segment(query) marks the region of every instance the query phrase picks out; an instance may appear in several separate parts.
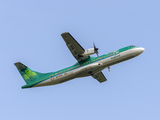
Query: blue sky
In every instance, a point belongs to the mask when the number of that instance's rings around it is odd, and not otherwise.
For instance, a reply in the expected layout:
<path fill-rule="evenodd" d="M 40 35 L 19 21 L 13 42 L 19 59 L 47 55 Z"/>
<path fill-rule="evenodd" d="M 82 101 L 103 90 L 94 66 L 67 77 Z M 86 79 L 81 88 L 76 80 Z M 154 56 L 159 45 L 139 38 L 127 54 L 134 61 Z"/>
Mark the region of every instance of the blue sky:
<path fill-rule="evenodd" d="M 95 1 L 87 0 L 60 0 L 56 1 L 52 0 L 29 0 L 25 1 L 19 0 L 0 0 L 0 53 L 1 57 L 0 62 L 1 83 L 0 92 L 1 97 L 0 102 L 0 119 L 5 120 L 54 120 L 95 120 L 99 119 L 104 120 L 143 120 L 160 120 L 160 79 L 159 75 L 160 67 L 159 60 L 160 58 L 159 53 L 160 49 L 159 45 L 160 35 L 160 0 L 114 0 L 110 1 L 106 0 L 99 0 Z M 58 85 L 28 89 L 21 89 L 21 86 L 25 85 L 25 83 L 14 65 L 15 62 L 21 62 L 36 71 L 44 73 L 56 71 L 74 64 L 76 63 L 76 61 L 66 46 L 60 34 L 64 32 L 70 32 L 75 39 L 86 49 L 93 47 L 93 40 L 99 49 L 100 55 L 116 50 L 129 45 L 134 45 L 144 47 L 145 49 L 144 53 L 135 58 L 119 64 L 111 66 L 111 72 L 110 74 L 106 68 L 103 72 L 108 81 L 100 84 L 91 77 L 75 79 Z"/>

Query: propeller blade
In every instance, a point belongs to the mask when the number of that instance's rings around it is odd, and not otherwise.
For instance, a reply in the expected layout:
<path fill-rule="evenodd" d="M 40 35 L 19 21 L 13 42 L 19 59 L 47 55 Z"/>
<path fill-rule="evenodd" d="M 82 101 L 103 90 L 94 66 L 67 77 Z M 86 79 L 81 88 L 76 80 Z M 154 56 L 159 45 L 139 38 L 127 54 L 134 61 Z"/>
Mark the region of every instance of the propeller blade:
<path fill-rule="evenodd" d="M 96 48 L 96 47 L 94 42 L 93 41 L 94 49 Z"/>
<path fill-rule="evenodd" d="M 99 57 L 99 52 L 97 50 L 96 53 L 97 57 Z"/>
<path fill-rule="evenodd" d="M 95 52 L 99 58 L 99 55 L 98 48 L 96 48 L 94 41 L 93 43 Z"/>
<path fill-rule="evenodd" d="M 110 74 L 110 65 L 108 68 Z"/>

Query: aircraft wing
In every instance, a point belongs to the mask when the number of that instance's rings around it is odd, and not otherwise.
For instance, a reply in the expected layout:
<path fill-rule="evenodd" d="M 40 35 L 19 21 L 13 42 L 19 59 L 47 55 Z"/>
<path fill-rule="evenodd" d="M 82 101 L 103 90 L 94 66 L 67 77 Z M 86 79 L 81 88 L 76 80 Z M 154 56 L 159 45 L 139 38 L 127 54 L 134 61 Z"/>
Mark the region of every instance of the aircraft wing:
<path fill-rule="evenodd" d="M 91 76 L 93 77 L 93 78 L 97 80 L 101 83 L 105 81 L 107 81 L 107 80 L 103 73 L 101 72 L 98 73 Z"/>
<path fill-rule="evenodd" d="M 67 46 L 71 52 L 72 54 L 77 60 L 79 62 L 83 60 L 85 60 L 89 58 L 89 56 L 84 56 L 80 55 L 83 54 L 85 50 L 71 35 L 70 33 L 66 32 L 64 33 L 61 34 L 61 35 L 64 40 L 65 41 Z"/>

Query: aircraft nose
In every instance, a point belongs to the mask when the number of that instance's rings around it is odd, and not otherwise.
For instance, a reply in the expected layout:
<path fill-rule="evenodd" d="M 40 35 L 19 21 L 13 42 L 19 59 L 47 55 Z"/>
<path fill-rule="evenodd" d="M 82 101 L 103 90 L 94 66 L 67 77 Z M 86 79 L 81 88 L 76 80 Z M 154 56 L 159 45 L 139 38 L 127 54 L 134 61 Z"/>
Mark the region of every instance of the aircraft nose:
<path fill-rule="evenodd" d="M 145 49 L 146 48 L 141 47 L 140 50 L 141 53 L 143 53 Z"/>
<path fill-rule="evenodd" d="M 133 52 L 135 56 L 137 56 L 144 52 L 145 49 L 143 47 L 140 47 L 133 49 Z"/>

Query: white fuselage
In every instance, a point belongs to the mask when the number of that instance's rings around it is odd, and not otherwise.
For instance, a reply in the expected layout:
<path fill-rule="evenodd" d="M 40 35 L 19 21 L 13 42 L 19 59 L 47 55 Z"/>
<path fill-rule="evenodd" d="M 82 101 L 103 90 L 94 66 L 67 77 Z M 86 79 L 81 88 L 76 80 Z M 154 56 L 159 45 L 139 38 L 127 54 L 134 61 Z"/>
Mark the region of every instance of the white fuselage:
<path fill-rule="evenodd" d="M 143 52 L 144 50 L 144 48 L 138 47 L 140 48 L 136 48 L 130 49 L 125 51 L 109 57 L 95 62 L 78 68 L 56 76 L 54 76 L 38 84 L 37 84 L 34 86 L 33 87 L 43 86 L 50 85 L 58 84 L 75 78 L 82 77 L 90 76 L 91 75 L 99 72 L 108 67 L 121 62 L 132 58 L 137 56 Z"/>

